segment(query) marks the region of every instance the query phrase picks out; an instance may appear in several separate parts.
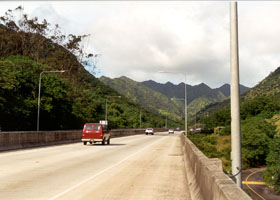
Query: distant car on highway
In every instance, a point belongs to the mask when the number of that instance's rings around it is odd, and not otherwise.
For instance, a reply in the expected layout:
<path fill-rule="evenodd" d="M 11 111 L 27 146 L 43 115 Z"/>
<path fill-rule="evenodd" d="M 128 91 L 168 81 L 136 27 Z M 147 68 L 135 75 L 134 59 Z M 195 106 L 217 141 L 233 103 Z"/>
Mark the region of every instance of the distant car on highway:
<path fill-rule="evenodd" d="M 88 141 L 90 144 L 98 142 L 100 142 L 104 145 L 106 141 L 108 145 L 109 143 L 110 145 L 110 133 L 107 128 L 107 123 L 103 123 L 107 121 L 100 121 L 100 123 L 86 123 L 84 126 L 82 134 L 82 141 L 84 145 L 86 145 Z"/>
<path fill-rule="evenodd" d="M 168 133 L 170 134 L 174 134 L 174 129 L 169 129 Z"/>
<path fill-rule="evenodd" d="M 153 129 L 154 128 L 147 128 L 145 131 L 146 136 L 147 135 L 149 134 L 153 135 L 154 134 Z"/>

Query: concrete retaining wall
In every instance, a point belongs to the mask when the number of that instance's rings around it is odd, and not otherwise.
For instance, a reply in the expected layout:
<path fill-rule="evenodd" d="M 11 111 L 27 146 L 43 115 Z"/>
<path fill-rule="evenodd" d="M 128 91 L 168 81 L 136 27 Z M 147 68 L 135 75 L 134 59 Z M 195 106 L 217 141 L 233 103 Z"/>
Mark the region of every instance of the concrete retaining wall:
<path fill-rule="evenodd" d="M 192 200 L 251 200 L 251 198 L 241 189 L 223 172 L 222 167 L 222 161 L 216 158 L 210 159 L 203 154 L 191 141 L 182 134 L 181 139 L 183 148 L 187 177 L 190 189 L 191 195 Z"/>
<path fill-rule="evenodd" d="M 38 131 L 40 132 L 32 131 L 9 132 L 0 132 L 0 151 L 6 150 L 23 149 L 21 148 L 36 147 L 58 144 L 62 144 L 76 142 L 80 142 L 81 140 L 82 130 L 69 130 L 67 131 Z M 116 129 L 111 131 L 111 137 L 117 137 L 133 135 L 140 134 L 144 134 L 146 129 Z M 154 129 L 155 132 L 166 131 L 166 129 Z"/>

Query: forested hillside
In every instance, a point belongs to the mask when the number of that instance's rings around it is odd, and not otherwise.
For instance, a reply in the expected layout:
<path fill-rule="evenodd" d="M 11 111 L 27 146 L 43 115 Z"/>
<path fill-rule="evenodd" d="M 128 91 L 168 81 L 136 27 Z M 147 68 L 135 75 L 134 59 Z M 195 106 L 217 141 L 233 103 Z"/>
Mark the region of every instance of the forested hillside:
<path fill-rule="evenodd" d="M 180 120 L 182 115 L 184 115 L 183 102 L 173 101 L 164 95 L 149 88 L 139 83 L 128 78 L 123 76 L 119 78 L 111 79 L 103 76 L 99 79 L 108 86 L 135 102 L 139 104 L 148 110 L 152 111 L 152 112 L 161 114 L 166 116 L 171 119 Z"/>
<path fill-rule="evenodd" d="M 266 182 L 270 185 L 275 188 L 275 191 L 280 192 L 280 108 L 280 87 L 279 83 L 280 79 L 280 67 L 279 67 L 267 77 L 257 85 L 241 96 L 241 106 L 240 110 L 241 124 L 242 164 L 244 169 L 251 167 L 267 166 L 264 177 Z M 230 104 L 229 100 L 210 106 L 201 112 L 198 116 L 198 121 L 204 125 L 205 132 L 212 135 L 202 135 L 198 138 L 194 136 L 193 140 L 209 156 L 217 157 L 221 156 L 226 168 L 230 169 L 230 139 L 225 140 L 222 138 L 228 138 L 231 133 L 231 127 Z M 219 145 L 217 139 L 227 141 L 224 143 Z M 200 146 L 204 143 L 204 147 Z M 208 143 L 212 140 L 211 144 Z"/>
<path fill-rule="evenodd" d="M 81 129 L 84 122 L 95 122 L 104 119 L 106 98 L 108 98 L 108 114 L 109 126 L 112 128 L 135 128 L 139 127 L 139 120 L 140 106 L 126 98 L 123 95 L 121 99 L 110 99 L 109 96 L 116 96 L 121 94 L 105 85 L 84 69 L 83 65 L 92 66 L 91 72 L 94 72 L 94 66 L 92 60 L 95 56 L 94 54 L 85 52 L 81 41 L 89 35 L 76 36 L 72 34 L 64 35 L 58 25 L 53 26 L 45 20 L 39 22 L 37 18 L 29 18 L 24 12 L 23 7 L 19 7 L 13 10 L 8 10 L 5 16 L 0 17 L 0 118 L 0 125 L 2 130 L 36 130 L 38 90 L 39 86 L 39 76 L 42 71 L 57 70 L 65 70 L 65 73 L 44 73 L 42 76 L 41 97 L 40 120 L 40 130 L 68 129 Z M 142 127 L 164 127 L 165 122 L 165 118 L 142 109 Z M 168 125 L 176 127 L 180 125 L 170 120 Z"/>

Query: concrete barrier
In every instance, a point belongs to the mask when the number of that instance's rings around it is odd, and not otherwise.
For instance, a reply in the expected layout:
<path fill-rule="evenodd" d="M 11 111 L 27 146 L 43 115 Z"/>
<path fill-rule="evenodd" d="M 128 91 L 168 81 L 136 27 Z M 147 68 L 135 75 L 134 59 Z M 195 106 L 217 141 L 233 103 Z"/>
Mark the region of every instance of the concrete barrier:
<path fill-rule="evenodd" d="M 40 131 L 38 132 L 34 131 L 4 132 L 0 132 L 0 151 L 7 150 L 12 150 L 33 147 L 37 147 L 49 145 L 62 144 L 77 142 L 81 141 L 82 134 L 82 130 L 68 130 L 66 131 Z M 111 133 L 111 137 L 119 137 L 132 135 L 143 134 L 145 133 L 145 129 L 114 129 L 110 131 Z M 154 130 L 155 132 L 166 131 L 166 129 L 155 128 Z"/>
<path fill-rule="evenodd" d="M 38 132 L 34 131 L 30 131 L 8 132 L 0 132 L 0 151 L 6 150 L 10 150 L 26 148 L 31 147 L 38 147 L 47 145 L 60 144 L 75 142 L 82 140 L 81 139 L 81 130 L 71 130 L 69 131 L 40 131 Z"/>
<path fill-rule="evenodd" d="M 181 133 L 181 138 L 183 150 L 188 183 L 190 188 L 191 198 L 193 200 L 251 200 L 251 198 L 240 188 L 223 172 L 222 167 L 222 163 L 220 159 L 214 158 L 210 159 L 203 154 L 191 141 L 182 134 Z"/>
<path fill-rule="evenodd" d="M 118 137 L 125 136 L 134 135 L 141 134 L 145 134 L 145 130 L 147 129 L 113 129 L 109 132 L 111 133 L 111 137 Z M 169 129 L 161 128 L 154 128 L 154 132 L 163 132 L 168 130 Z"/>

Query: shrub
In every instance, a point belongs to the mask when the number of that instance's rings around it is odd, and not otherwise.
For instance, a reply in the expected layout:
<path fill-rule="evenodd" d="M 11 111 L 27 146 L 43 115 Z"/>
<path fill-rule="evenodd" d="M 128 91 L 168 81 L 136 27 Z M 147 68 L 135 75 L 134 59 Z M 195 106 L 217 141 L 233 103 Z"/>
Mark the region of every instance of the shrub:
<path fill-rule="evenodd" d="M 230 135 L 231 133 L 231 126 L 230 125 L 226 125 L 220 132 L 220 135 Z"/>
<path fill-rule="evenodd" d="M 244 164 L 247 165 L 251 167 L 255 167 L 266 164 L 265 163 L 265 159 L 268 152 L 268 148 L 271 141 L 271 135 L 272 137 L 275 133 L 275 127 L 272 125 L 266 122 L 265 119 L 258 117 L 252 117 L 244 120 L 241 127 L 242 137 L 242 147 L 243 161 L 247 163 Z"/>

